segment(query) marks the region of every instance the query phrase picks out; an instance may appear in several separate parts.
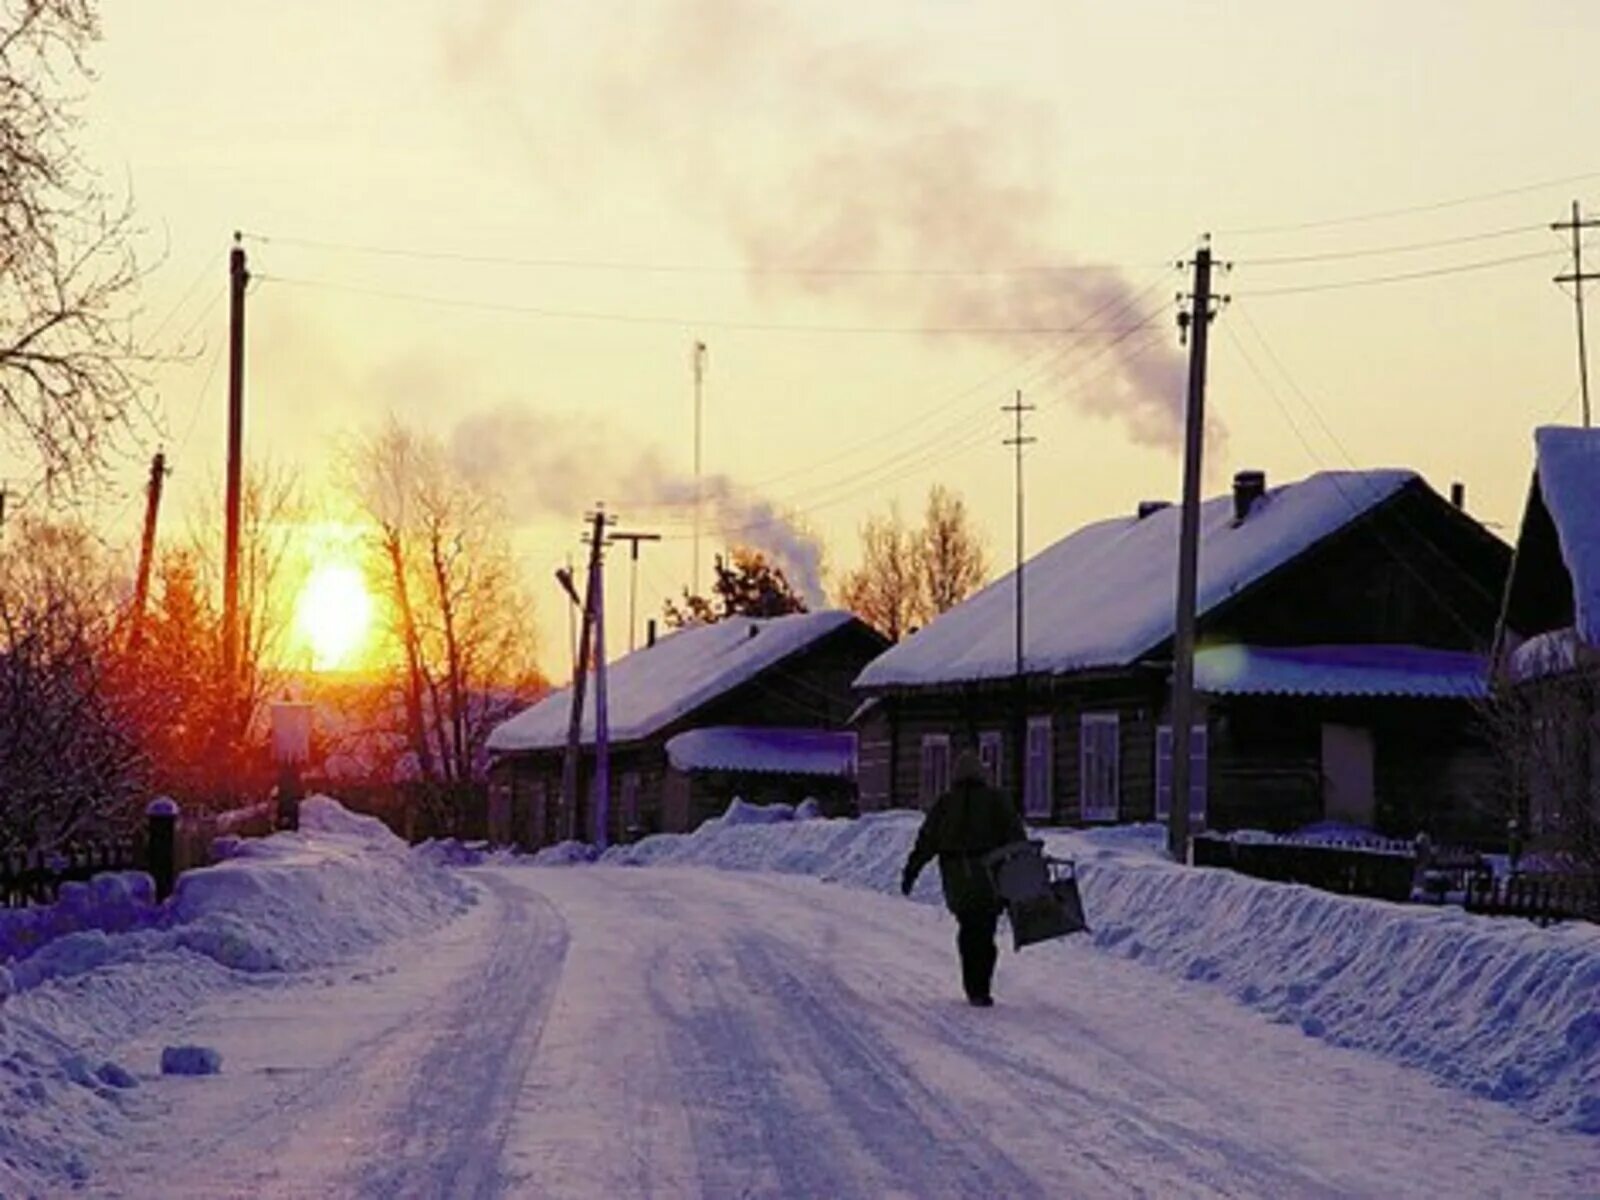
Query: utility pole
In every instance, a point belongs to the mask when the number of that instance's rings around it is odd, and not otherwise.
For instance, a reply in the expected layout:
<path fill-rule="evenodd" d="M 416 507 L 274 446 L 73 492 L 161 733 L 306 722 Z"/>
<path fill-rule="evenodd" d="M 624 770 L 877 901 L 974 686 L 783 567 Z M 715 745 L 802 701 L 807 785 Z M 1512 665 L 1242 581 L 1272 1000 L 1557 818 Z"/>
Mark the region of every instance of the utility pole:
<path fill-rule="evenodd" d="M 593 618 L 595 627 L 594 640 L 596 669 L 595 694 L 596 766 L 594 781 L 595 802 L 594 811 L 594 846 L 603 852 L 608 843 L 610 783 L 609 734 L 607 659 L 605 647 L 605 589 L 602 530 L 605 524 L 614 523 L 615 518 L 607 520 L 601 507 L 596 514 L 595 539 L 602 542 L 602 547 L 595 555 Z"/>
<path fill-rule="evenodd" d="M 1212 259 L 1208 235 L 1197 250 L 1193 264 L 1194 278 L 1190 309 L 1178 313 L 1180 336 L 1188 339 L 1190 352 L 1187 395 L 1173 668 L 1171 800 L 1169 806 L 1168 846 L 1171 857 L 1179 863 L 1188 861 L 1191 774 L 1191 736 L 1194 706 L 1193 689 L 1193 665 L 1195 637 L 1200 495 L 1203 456 L 1204 402 L 1208 327 L 1215 314 L 1211 289 Z"/>
<path fill-rule="evenodd" d="M 1035 443 L 1036 438 L 1024 435 L 1024 416 L 1035 409 L 1035 405 L 1023 403 L 1022 391 L 1017 389 L 1013 403 L 1002 407 L 1001 411 L 1014 416 L 1014 433 L 1002 443 L 1014 449 L 1015 519 L 1015 572 L 1014 657 L 1014 772 L 1018 811 L 1025 810 L 1027 765 L 1026 754 L 1025 611 L 1025 591 L 1023 453 L 1026 446 Z"/>
<path fill-rule="evenodd" d="M 6 510 L 7 502 L 11 494 L 7 486 L 4 482 L 0 482 L 0 535 L 3 535 L 6 517 Z"/>
<path fill-rule="evenodd" d="M 129 645 L 130 650 L 137 651 L 142 644 L 149 587 L 156 537 L 157 523 L 164 477 L 167 473 L 164 453 L 159 451 L 153 456 L 147 488 L 147 502 L 136 581 Z"/>
<path fill-rule="evenodd" d="M 589 548 L 588 582 L 583 603 L 577 665 L 571 685 L 568 734 L 563 766 L 562 796 L 564 837 L 569 840 L 577 837 L 582 828 L 578 821 L 582 714 L 585 700 L 595 624 L 594 619 L 601 569 L 601 557 L 608 520 L 602 508 L 588 516 L 593 530 L 586 538 Z M 574 597 L 569 575 L 563 583 Z"/>
<path fill-rule="evenodd" d="M 636 627 L 637 581 L 640 542 L 660 542 L 660 535 L 656 533 L 630 532 L 613 532 L 608 539 L 612 542 L 628 542 L 630 546 L 629 621 L 629 652 L 636 650 Z"/>
<path fill-rule="evenodd" d="M 249 279 L 246 257 L 240 234 L 236 232 L 230 256 L 230 318 L 227 463 L 226 472 L 223 625 L 223 669 L 230 724 L 240 669 L 239 591 L 240 587 L 240 533 L 242 490 L 242 463 L 245 295 Z"/>
<path fill-rule="evenodd" d="M 693 595 L 700 595 L 702 496 L 702 426 L 703 386 L 707 362 L 708 349 L 705 343 L 697 340 L 693 343 L 692 356 L 692 366 L 694 389 L 694 446 L 693 450 L 695 487 L 694 492 L 693 554 L 691 589 Z"/>
<path fill-rule="evenodd" d="M 1555 276 L 1555 283 L 1573 283 L 1576 317 L 1577 341 L 1583 424 L 1585 428 L 1591 427 L 1591 410 L 1587 363 L 1583 285 L 1587 281 L 1600 280 L 1600 273 L 1593 272 L 1585 273 L 1582 267 L 1582 230 L 1600 226 L 1600 218 L 1582 218 L 1579 202 L 1575 199 L 1572 203 L 1572 213 L 1570 221 L 1554 223 L 1551 228 L 1556 231 L 1571 230 L 1573 262 L 1571 273 Z"/>

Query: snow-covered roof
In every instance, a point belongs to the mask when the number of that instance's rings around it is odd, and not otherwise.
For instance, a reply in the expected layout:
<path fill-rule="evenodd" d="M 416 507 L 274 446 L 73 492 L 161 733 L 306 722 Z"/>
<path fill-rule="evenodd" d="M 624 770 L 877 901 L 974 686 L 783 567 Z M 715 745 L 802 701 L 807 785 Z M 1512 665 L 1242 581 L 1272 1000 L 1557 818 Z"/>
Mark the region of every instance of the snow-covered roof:
<path fill-rule="evenodd" d="M 1180 508 L 1167 505 L 1142 518 L 1130 514 L 1087 525 L 1038 554 L 1025 565 L 1025 672 L 1050 674 L 1130 664 L 1173 636 Z M 1419 477 L 1408 470 L 1321 472 L 1298 482 L 1270 489 L 1238 523 L 1231 493 L 1205 501 L 1201 511 L 1197 609 L 1203 614 L 1396 494 Z M 1006 677 L 1014 673 L 1014 584 L 1009 574 L 872 661 L 857 679 L 857 687 L 911 687 Z"/>
<path fill-rule="evenodd" d="M 668 740 L 665 747 L 672 766 L 680 771 L 713 770 L 846 777 L 852 773 L 857 738 L 849 732 L 781 727 L 707 727 L 683 732 Z"/>
<path fill-rule="evenodd" d="M 737 617 L 674 631 L 651 646 L 635 651 L 608 666 L 608 727 L 614 743 L 643 739 L 856 619 L 849 612 L 832 610 L 764 619 Z M 495 728 L 487 741 L 490 751 L 501 753 L 559 747 L 566 741 L 570 711 L 571 687 L 553 693 Z M 586 744 L 594 739 L 594 691 L 591 680 L 584 703 L 582 738 Z"/>
<path fill-rule="evenodd" d="M 1539 491 L 1557 533 L 1562 558 L 1573 584 L 1574 626 L 1579 637 L 1589 646 L 1600 646 L 1600 430 L 1563 427 L 1542 427 L 1535 432 L 1536 466 Z"/>
<path fill-rule="evenodd" d="M 1237 695 L 1349 696 L 1474 699 L 1487 695 L 1486 660 L 1476 654 L 1403 645 L 1350 645 L 1275 647 L 1225 645 L 1204 648 L 1195 655 L 1195 687 L 1203 693 Z"/>

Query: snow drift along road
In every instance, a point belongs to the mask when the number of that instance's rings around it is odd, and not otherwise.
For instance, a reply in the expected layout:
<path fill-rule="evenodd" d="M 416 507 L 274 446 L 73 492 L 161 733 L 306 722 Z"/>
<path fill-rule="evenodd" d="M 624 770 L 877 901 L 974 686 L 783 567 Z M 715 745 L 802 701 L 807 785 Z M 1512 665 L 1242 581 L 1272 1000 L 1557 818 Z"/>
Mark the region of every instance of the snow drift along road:
<path fill-rule="evenodd" d="M 1600 1136 L 1600 928 L 1579 924 L 1543 930 L 1525 922 L 1330 895 L 1309 888 L 1263 882 L 1216 870 L 1179 869 L 1159 856 L 1164 830 L 1149 826 L 1048 834 L 1050 850 L 1077 860 L 1096 947 L 1226 991 L 1237 1001 L 1339 1046 L 1357 1047 L 1427 1071 L 1445 1082 L 1579 1131 Z M 779 821 L 738 810 L 690 835 L 662 835 L 607 852 L 603 861 L 626 864 L 679 864 L 803 874 L 885 892 L 893 891 L 920 818 L 908 812 L 871 814 L 856 820 Z M 927 872 L 918 885 L 917 898 L 938 902 L 937 873 Z"/>
<path fill-rule="evenodd" d="M 439 926 L 472 905 L 474 890 L 458 877 L 413 852 L 375 820 L 350 814 L 332 800 L 317 796 L 302 804 L 301 832 L 232 843 L 232 859 L 184 875 L 167 904 L 155 905 L 148 877 L 125 873 L 69 889 L 59 905 L 0 915 L 0 1135 L 0 1195 L 30 1194 L 85 1177 L 85 1153 L 116 1138 L 121 1117 L 139 1109 L 139 1081 L 159 1075 L 158 1061 L 118 1062 L 119 1046 L 139 1031 L 183 1013 L 208 996 L 252 986 L 272 986 L 299 972 L 355 957 L 391 940 Z"/>

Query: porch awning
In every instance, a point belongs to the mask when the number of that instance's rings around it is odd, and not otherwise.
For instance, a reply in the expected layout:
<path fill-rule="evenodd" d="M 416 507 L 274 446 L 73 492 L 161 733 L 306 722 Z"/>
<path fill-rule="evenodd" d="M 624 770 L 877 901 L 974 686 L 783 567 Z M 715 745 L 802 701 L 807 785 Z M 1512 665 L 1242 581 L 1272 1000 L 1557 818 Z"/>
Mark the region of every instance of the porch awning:
<path fill-rule="evenodd" d="M 825 730 L 778 727 L 710 727 L 686 731 L 668 740 L 665 747 L 672 767 L 683 772 L 715 770 L 848 778 L 852 774 L 856 745 L 855 734 Z"/>
<path fill-rule="evenodd" d="M 1212 695 L 1273 695 L 1319 697 L 1387 697 L 1474 700 L 1487 696 L 1487 663 L 1483 657 L 1467 652 L 1441 650 L 1405 645 L 1382 644 L 1275 647 L 1232 645 L 1205 647 L 1195 655 L 1195 690 Z"/>

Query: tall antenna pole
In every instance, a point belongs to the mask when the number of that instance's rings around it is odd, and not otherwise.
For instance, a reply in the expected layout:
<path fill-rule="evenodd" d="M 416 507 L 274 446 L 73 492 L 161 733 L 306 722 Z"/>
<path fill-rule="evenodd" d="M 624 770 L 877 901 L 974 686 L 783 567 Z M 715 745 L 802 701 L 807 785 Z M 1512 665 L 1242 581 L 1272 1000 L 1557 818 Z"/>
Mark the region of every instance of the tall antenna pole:
<path fill-rule="evenodd" d="M 702 429 L 703 385 L 707 362 L 707 345 L 698 340 L 693 343 L 692 362 L 694 390 L 694 473 L 695 484 L 693 538 L 693 558 L 691 588 L 692 594 L 698 596 L 700 592 L 701 536 L 702 508 Z"/>
<path fill-rule="evenodd" d="M 164 453 L 159 451 L 153 456 L 147 488 L 147 503 L 138 566 L 128 649 L 137 651 L 142 643 L 150 580 L 155 546 L 158 516 L 164 478 L 167 473 Z"/>
<path fill-rule="evenodd" d="M 1585 429 L 1591 427 L 1591 409 L 1587 362 L 1583 286 L 1585 281 L 1600 280 L 1600 273 L 1584 273 L 1582 266 L 1582 229 L 1600 226 L 1600 219 L 1592 218 L 1585 220 L 1581 215 L 1579 201 L 1573 200 L 1571 221 L 1553 223 L 1552 230 L 1571 230 L 1573 265 L 1571 273 L 1555 276 L 1556 283 L 1572 283 L 1574 287 L 1580 386 L 1582 401 L 1582 418 Z"/>
<path fill-rule="evenodd" d="M 1026 727 L 1024 546 L 1025 542 L 1023 468 L 1023 448 L 1035 442 L 1037 438 L 1023 435 L 1024 415 L 1035 410 L 1035 405 L 1023 403 L 1022 391 L 1017 389 L 1013 403 L 1002 407 L 1002 411 L 1014 416 L 1014 433 L 1002 443 L 1014 449 L 1015 520 L 1014 712 L 1013 744 L 1018 808 L 1024 807 L 1026 795 Z"/>
<path fill-rule="evenodd" d="M 224 683 L 230 707 L 228 718 L 231 724 L 233 717 L 231 706 L 236 693 L 240 664 L 239 598 L 240 580 L 240 532 L 242 489 L 242 462 L 245 294 L 249 278 L 245 250 L 236 231 L 230 257 L 230 347 L 228 401 L 228 435 L 226 472 L 223 625 L 223 661 Z"/>
<path fill-rule="evenodd" d="M 1188 857 L 1191 774 L 1191 736 L 1193 716 L 1193 664 L 1195 639 L 1200 493 L 1203 453 L 1204 415 L 1208 328 L 1214 314 L 1211 286 L 1212 259 L 1208 236 L 1197 250 L 1193 264 L 1194 278 L 1191 308 L 1178 314 L 1180 336 L 1187 335 L 1190 347 L 1175 625 L 1172 705 L 1172 792 L 1169 807 L 1168 849 L 1174 861 L 1186 862 Z"/>
<path fill-rule="evenodd" d="M 628 619 L 629 635 L 629 653 L 636 649 L 637 582 L 640 542 L 660 542 L 660 535 L 656 533 L 628 532 L 613 532 L 608 539 L 612 542 L 629 542 L 630 546 L 629 613 Z"/>

